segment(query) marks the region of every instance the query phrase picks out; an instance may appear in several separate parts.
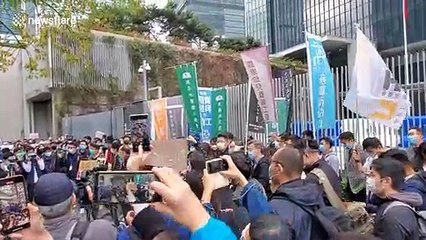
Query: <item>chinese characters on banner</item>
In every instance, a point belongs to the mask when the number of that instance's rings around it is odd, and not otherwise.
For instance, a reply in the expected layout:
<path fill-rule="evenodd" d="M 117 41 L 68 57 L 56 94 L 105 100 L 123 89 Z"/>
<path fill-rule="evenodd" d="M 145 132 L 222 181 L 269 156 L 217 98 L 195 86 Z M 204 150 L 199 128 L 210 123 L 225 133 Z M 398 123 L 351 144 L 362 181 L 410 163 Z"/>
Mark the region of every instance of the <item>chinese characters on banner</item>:
<path fill-rule="evenodd" d="M 183 99 L 184 107 L 187 117 L 190 132 L 201 133 L 201 123 L 199 103 L 198 92 L 198 83 L 197 78 L 196 67 L 195 63 L 181 65 L 176 68 L 176 73 L 178 81 L 179 88 Z"/>
<path fill-rule="evenodd" d="M 154 139 L 162 141 L 163 140 L 167 140 L 167 130 L 168 132 L 167 125 L 168 125 L 166 108 L 167 106 L 167 102 L 166 98 L 161 98 L 163 99 L 154 100 L 149 103 L 149 105 L 153 114 L 155 132 L 156 138 Z"/>
<path fill-rule="evenodd" d="M 273 86 L 272 85 L 272 73 L 269 61 L 269 57 L 266 46 L 242 52 L 241 55 L 249 80 L 257 98 L 259 106 L 263 116 L 264 122 L 276 122 L 276 117 Z"/>
<path fill-rule="evenodd" d="M 199 97 L 199 101 L 200 105 L 199 106 L 200 110 L 201 122 L 202 133 L 201 136 L 201 140 L 209 142 L 212 137 L 212 127 L 213 129 L 212 122 L 212 103 L 211 99 L 212 95 L 212 89 L 210 88 L 198 88 Z"/>
<path fill-rule="evenodd" d="M 259 133 L 264 133 L 265 131 L 265 122 L 263 118 L 261 110 L 256 96 L 253 90 L 249 89 L 250 90 L 249 107 L 249 112 L 248 127 L 250 132 Z M 272 121 L 271 124 L 273 124 Z"/>
<path fill-rule="evenodd" d="M 334 128 L 336 119 L 336 106 L 334 80 L 322 43 L 321 38 L 317 36 L 307 33 L 306 35 L 308 63 L 309 69 L 311 103 L 314 129 L 316 130 Z"/>
<path fill-rule="evenodd" d="M 169 138 L 171 139 L 175 139 L 182 138 L 184 135 L 182 126 L 183 118 L 182 110 L 183 110 L 181 106 L 175 106 L 171 107 L 167 107 L 168 122 L 169 130 Z"/>
<path fill-rule="evenodd" d="M 212 136 L 216 137 L 219 133 L 227 131 L 227 91 L 224 87 L 219 89 L 213 89 L 212 92 L 211 96 L 212 102 L 212 115 L 213 119 L 212 124 L 213 124 L 212 129 Z"/>

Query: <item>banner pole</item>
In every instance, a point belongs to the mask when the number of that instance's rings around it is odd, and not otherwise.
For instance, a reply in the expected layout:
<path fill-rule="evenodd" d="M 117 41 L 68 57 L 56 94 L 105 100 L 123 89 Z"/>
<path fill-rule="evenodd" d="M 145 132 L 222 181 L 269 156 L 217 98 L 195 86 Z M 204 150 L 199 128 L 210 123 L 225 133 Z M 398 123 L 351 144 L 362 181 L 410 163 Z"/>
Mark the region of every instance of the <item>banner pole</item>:
<path fill-rule="evenodd" d="M 246 112 L 247 110 L 246 118 L 245 141 L 249 140 L 248 139 L 249 133 L 249 127 L 250 105 L 251 92 L 252 88 L 251 85 L 251 81 L 249 80 L 247 84 L 248 87 L 247 92 L 248 93 L 247 97 L 247 101 Z M 248 151 L 248 142 L 245 143 L 245 147 L 244 151 L 246 155 Z"/>

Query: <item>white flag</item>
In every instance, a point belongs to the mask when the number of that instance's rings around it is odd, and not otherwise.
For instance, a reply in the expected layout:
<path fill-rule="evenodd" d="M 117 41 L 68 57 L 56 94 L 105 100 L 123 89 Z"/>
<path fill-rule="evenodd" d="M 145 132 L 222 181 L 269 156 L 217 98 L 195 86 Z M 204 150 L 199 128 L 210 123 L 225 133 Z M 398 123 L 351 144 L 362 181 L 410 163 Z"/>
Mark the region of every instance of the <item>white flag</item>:
<path fill-rule="evenodd" d="M 375 122 L 379 123 L 392 128 L 399 128 L 406 117 L 409 109 L 411 105 L 407 95 L 395 80 L 392 73 L 387 66 L 375 48 L 364 34 L 358 28 L 356 41 L 357 45 L 357 50 L 350 88 L 344 101 L 343 105 L 352 111 Z"/>

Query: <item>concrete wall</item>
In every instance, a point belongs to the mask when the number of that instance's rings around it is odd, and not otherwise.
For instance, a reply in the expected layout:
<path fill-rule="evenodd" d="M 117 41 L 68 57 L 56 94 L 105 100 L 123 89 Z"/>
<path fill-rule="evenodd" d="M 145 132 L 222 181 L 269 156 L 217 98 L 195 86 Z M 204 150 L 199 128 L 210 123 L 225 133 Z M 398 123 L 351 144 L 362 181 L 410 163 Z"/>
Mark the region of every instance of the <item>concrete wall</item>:
<path fill-rule="evenodd" d="M 22 54 L 25 54 L 20 50 L 16 50 L 13 54 L 15 55 L 16 59 L 14 63 L 6 73 L 0 72 L 0 139 L 7 140 L 13 140 L 21 138 L 25 134 L 24 127 L 24 104 L 23 87 Z"/>

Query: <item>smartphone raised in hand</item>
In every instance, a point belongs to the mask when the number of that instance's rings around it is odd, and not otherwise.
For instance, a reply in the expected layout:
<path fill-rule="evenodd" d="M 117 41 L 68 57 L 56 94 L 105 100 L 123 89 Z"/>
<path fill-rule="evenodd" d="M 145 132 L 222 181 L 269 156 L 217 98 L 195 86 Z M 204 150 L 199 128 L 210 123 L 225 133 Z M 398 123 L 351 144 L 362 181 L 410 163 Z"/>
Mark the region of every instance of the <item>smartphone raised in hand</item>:
<path fill-rule="evenodd" d="M 157 180 L 156 176 L 150 171 L 101 171 L 97 173 L 95 181 L 95 198 L 97 203 L 120 203 L 127 202 L 133 204 L 149 203 L 161 201 L 161 197 L 148 187 L 150 183 Z"/>
<path fill-rule="evenodd" d="M 217 173 L 223 171 L 225 171 L 229 169 L 229 166 L 226 160 L 220 158 L 216 158 L 211 160 L 206 161 L 206 168 L 208 173 L 211 174 Z"/>
<path fill-rule="evenodd" d="M 2 234 L 7 235 L 21 230 L 30 227 L 30 214 L 28 208 L 27 209 L 28 198 L 26 186 L 24 178 L 22 175 L 18 175 L 12 177 L 0 179 L 0 222 L 3 228 L 2 230 Z"/>

